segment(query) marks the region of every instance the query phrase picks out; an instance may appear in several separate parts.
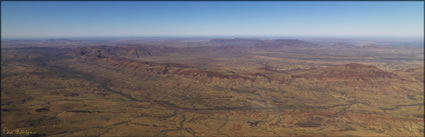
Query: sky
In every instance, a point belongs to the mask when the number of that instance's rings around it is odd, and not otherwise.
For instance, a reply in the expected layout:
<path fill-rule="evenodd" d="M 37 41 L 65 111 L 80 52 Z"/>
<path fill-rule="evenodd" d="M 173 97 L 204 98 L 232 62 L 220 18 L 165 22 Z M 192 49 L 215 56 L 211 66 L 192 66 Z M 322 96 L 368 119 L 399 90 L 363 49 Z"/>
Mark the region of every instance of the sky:
<path fill-rule="evenodd" d="M 392 1 L 382 2 L 352 2 L 348 1 L 342 2 L 291 2 L 287 1 L 275 2 L 221 2 L 215 1 L 193 2 L 102 2 L 46 2 L 1 2 L 1 32 L 2 38 L 56 38 L 79 37 L 130 37 L 163 36 L 189 37 L 204 36 L 254 36 L 259 37 L 266 36 L 300 36 L 323 37 L 424 37 L 424 1 L 410 2 L 396 2 Z"/>

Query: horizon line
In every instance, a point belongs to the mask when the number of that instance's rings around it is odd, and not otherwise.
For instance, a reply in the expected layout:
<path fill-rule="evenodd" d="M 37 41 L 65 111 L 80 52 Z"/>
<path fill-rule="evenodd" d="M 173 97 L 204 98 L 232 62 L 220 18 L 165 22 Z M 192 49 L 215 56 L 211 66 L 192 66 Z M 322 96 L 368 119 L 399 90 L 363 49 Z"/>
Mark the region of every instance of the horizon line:
<path fill-rule="evenodd" d="M 280 35 L 282 36 L 276 35 L 188 35 L 184 36 L 166 35 L 149 35 L 151 36 L 145 35 L 147 36 L 76 36 L 54 37 L 1 37 L 1 40 L 40 40 L 47 39 L 45 40 L 52 39 L 114 39 L 143 38 L 179 38 L 177 39 L 183 38 L 187 39 L 188 38 L 319 38 L 330 39 L 328 38 L 335 39 L 344 39 L 348 38 L 349 39 L 373 39 L 380 38 L 378 39 L 395 38 L 415 39 L 419 39 L 424 40 L 424 36 L 316 36 L 302 35 L 304 36 L 298 35 Z"/>

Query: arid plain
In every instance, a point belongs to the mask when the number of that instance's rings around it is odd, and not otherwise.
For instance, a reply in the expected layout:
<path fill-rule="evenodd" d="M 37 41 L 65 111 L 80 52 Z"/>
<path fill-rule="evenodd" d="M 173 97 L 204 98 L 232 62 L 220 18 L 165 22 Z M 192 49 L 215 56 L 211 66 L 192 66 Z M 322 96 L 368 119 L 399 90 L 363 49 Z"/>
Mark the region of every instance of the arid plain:
<path fill-rule="evenodd" d="M 28 41 L 3 41 L 1 55 L 1 122 L 3 131 L 23 130 L 35 135 L 60 136 L 424 136 L 424 47 L 413 47 L 370 45 L 360 46 L 345 44 L 325 44 L 289 39 L 266 40 L 260 39 L 213 39 L 211 40 L 147 40 L 95 41 L 63 40 Z"/>

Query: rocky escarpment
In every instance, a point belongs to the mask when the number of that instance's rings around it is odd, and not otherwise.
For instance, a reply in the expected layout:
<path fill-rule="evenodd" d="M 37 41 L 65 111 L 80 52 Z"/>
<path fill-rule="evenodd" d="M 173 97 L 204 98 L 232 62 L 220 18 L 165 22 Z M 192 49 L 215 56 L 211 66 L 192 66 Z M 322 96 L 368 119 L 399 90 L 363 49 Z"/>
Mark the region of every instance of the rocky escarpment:
<path fill-rule="evenodd" d="M 311 71 L 302 73 L 300 74 L 293 75 L 294 78 L 315 79 L 325 79 L 346 80 L 362 80 L 369 81 L 367 80 L 386 79 L 397 79 L 398 77 L 399 76 L 393 73 L 384 71 L 374 66 L 355 63 L 350 63 L 352 64 L 347 64 L 334 66 L 326 68 Z"/>
<path fill-rule="evenodd" d="M 185 77 L 190 78 L 207 78 L 230 79 L 234 79 L 245 80 L 255 82 L 259 78 L 266 79 L 270 80 L 271 78 L 263 74 L 253 73 L 254 74 L 246 73 L 230 73 L 215 71 L 201 69 L 183 65 L 179 64 L 167 63 L 164 64 L 160 63 L 156 63 L 140 61 L 130 59 L 121 57 L 111 56 L 107 56 L 102 58 L 94 59 L 84 59 L 84 62 L 88 63 L 92 63 L 107 67 L 112 67 L 121 69 L 126 71 L 143 72 L 153 75 L 176 75 Z"/>
<path fill-rule="evenodd" d="M 155 48 L 151 47 L 134 47 L 112 46 L 97 46 L 95 47 L 87 47 L 75 48 L 73 52 L 77 59 L 83 62 L 97 64 L 106 67 L 111 67 L 118 68 L 124 70 L 128 70 L 140 72 L 145 72 L 149 74 L 156 75 L 177 75 L 189 78 L 207 78 L 230 79 L 235 79 L 252 81 L 253 82 L 257 80 L 257 78 L 265 79 L 269 81 L 273 80 L 268 76 L 263 74 L 257 73 L 244 73 L 224 72 L 209 70 L 187 66 L 181 64 L 169 63 L 158 63 L 142 61 L 133 59 L 138 58 L 145 56 L 152 56 L 153 54 L 157 55 L 157 51 L 162 50 L 162 52 L 173 52 L 169 49 L 173 48 L 163 48 L 159 47 Z"/>
<path fill-rule="evenodd" d="M 152 52 L 149 50 L 143 47 L 124 47 L 106 46 L 96 46 L 92 47 L 83 47 L 75 48 L 73 51 L 75 56 L 79 57 L 81 56 L 92 57 L 96 57 L 100 58 L 105 57 L 118 56 L 133 57 L 138 58 L 144 56 L 148 56 L 152 55 Z"/>

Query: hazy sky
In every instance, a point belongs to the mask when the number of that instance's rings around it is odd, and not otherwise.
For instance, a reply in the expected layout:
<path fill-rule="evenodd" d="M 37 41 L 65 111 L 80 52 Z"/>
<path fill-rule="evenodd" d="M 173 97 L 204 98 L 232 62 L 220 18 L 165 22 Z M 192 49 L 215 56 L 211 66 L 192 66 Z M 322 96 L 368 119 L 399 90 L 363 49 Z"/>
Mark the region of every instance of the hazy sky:
<path fill-rule="evenodd" d="M 366 37 L 370 36 L 387 37 L 423 37 L 424 31 L 424 2 L 418 2 L 241 2 L 215 2 L 208 2 L 1 2 L 1 9 L 1 33 L 3 38 L 37 38 L 72 37 L 147 36 L 315 36 L 338 37 L 361 36 Z"/>

